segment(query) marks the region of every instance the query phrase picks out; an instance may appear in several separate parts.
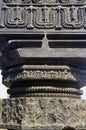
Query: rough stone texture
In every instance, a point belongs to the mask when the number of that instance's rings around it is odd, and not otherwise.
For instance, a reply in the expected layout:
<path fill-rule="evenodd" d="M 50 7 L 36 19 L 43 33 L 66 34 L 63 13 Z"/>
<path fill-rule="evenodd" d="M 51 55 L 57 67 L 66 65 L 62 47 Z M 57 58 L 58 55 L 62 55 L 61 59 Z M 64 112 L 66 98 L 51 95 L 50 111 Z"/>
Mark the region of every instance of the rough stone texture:
<path fill-rule="evenodd" d="M 3 84 L 8 87 L 8 93 L 11 97 L 9 99 L 3 100 L 3 106 L 2 116 L 3 122 L 0 126 L 9 130 L 64 130 L 82 130 L 86 129 L 86 112 L 85 108 L 86 104 L 86 101 L 80 99 L 82 92 L 80 88 L 86 85 L 86 0 L 0 0 L 0 66 L 2 70 Z"/>
<path fill-rule="evenodd" d="M 52 97 L 31 97 L 29 98 L 21 98 L 7 99 L 3 101 L 3 113 L 2 111 L 3 121 L 4 125 L 0 125 L 1 126 L 11 129 L 26 129 L 30 130 L 29 129 L 33 130 L 32 129 L 36 130 L 35 129 L 39 130 L 44 129 L 61 130 L 66 127 L 72 127 L 76 129 L 77 130 L 82 129 L 82 130 L 86 128 L 86 101 L 84 100 L 76 99 L 72 99 L 64 98 L 64 99 Z M 14 124 L 15 124 L 15 128 L 14 128 Z"/>

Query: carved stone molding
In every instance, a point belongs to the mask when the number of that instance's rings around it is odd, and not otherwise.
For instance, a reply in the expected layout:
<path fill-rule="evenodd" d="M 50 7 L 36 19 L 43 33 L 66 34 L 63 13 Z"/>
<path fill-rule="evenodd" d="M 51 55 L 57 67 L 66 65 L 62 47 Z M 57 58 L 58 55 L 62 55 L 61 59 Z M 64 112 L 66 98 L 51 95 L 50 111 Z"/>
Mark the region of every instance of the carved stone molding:
<path fill-rule="evenodd" d="M 52 34 L 47 34 L 41 35 L 43 34 L 37 34 L 36 36 L 31 34 L 32 35 L 22 35 L 23 41 L 18 33 L 17 37 L 13 35 L 12 39 L 5 37 L 3 41 L 2 39 L 1 42 L 1 54 L 2 52 L 1 59 L 1 63 L 3 79 L 3 83 L 8 87 L 9 87 L 8 94 L 10 94 L 10 97 L 18 97 L 26 96 L 24 97 L 37 96 L 45 96 L 66 97 L 79 98 L 82 93 L 82 91 L 78 90 L 86 84 L 86 75 L 84 59 L 86 53 L 83 52 L 85 44 L 85 40 L 83 41 L 82 39 L 77 41 L 76 36 L 78 35 L 72 34 L 72 37 L 74 37 L 74 41 L 68 38 L 71 36 L 71 35 L 67 36 L 68 39 L 63 46 L 64 40 L 61 41 L 61 34 L 57 35 L 58 34 L 50 35 Z M 26 40 L 24 40 L 24 37 L 26 37 Z M 78 48 L 76 45 L 77 42 Z M 21 89 L 20 91 L 20 87 L 21 85 Z M 63 36 L 65 36 L 64 33 Z M 31 39 L 32 36 L 32 41 Z M 84 58 L 83 56 L 84 53 Z"/>
<path fill-rule="evenodd" d="M 50 79 L 57 80 L 68 80 L 75 81 L 80 80 L 78 81 L 83 80 L 86 78 L 86 74 L 85 70 L 79 70 L 78 72 L 78 69 L 73 67 L 68 66 L 49 66 L 48 64 L 46 69 L 44 69 L 47 66 L 43 66 L 43 69 L 42 69 L 41 65 L 37 67 L 37 66 L 34 65 L 34 68 L 36 69 L 29 68 L 29 66 L 23 68 L 23 66 L 12 69 L 6 71 L 2 71 L 4 72 L 2 73 L 4 77 L 3 76 L 3 81 L 4 83 L 11 82 L 9 83 L 13 82 L 22 80 L 22 81 L 26 79 L 29 80 L 38 80 L 36 79 L 40 80 L 38 79 L 42 80 L 45 79 L 52 80 Z M 54 68 L 56 67 L 56 69 Z"/>
<path fill-rule="evenodd" d="M 20 30 L 24 31 L 25 28 L 25 31 L 29 31 L 31 30 L 36 31 L 36 30 L 40 31 L 40 29 L 44 31 L 44 29 L 50 30 L 53 31 L 53 29 L 56 33 L 56 30 L 66 30 L 64 31 L 71 29 L 69 30 L 74 30 L 78 29 L 78 30 L 82 29 L 85 30 L 86 28 L 86 22 L 85 18 L 86 14 L 85 0 L 78 0 L 74 1 L 68 0 L 52 1 L 52 0 L 49 2 L 50 1 L 40 0 L 4 0 L 1 8 L 1 12 L 0 27 L 1 28 L 0 31 L 6 31 L 7 29 L 11 31 L 12 27 L 13 28 L 19 31 L 18 28 L 20 28 Z M 35 6 L 35 4 L 39 3 L 39 4 Z M 27 6 L 25 5 L 26 3 L 27 5 Z M 55 5 L 52 4 L 54 3 Z M 50 2 L 50 6 L 49 4 Z"/>
<path fill-rule="evenodd" d="M 26 79 L 31 80 L 32 79 L 33 80 L 38 79 L 42 80 L 40 79 L 47 79 L 62 80 L 70 80 L 77 81 L 79 74 L 71 72 L 71 70 L 63 69 L 59 70 L 61 69 L 55 70 L 33 70 L 29 69 L 31 70 L 23 70 L 18 73 L 19 72 L 16 72 L 12 73 L 12 72 L 9 74 L 8 75 L 4 74 L 3 82 L 10 82 L 16 80 L 16 81 L 19 80 L 25 80 Z"/>
<path fill-rule="evenodd" d="M 2 81 L 5 86 L 8 87 L 7 93 L 9 94 L 9 99 L 4 99 L 2 105 L 2 117 L 3 121 L 0 125 L 1 128 L 5 128 L 9 130 L 86 130 L 86 101 L 80 99 L 81 93 L 83 92 L 79 89 L 86 85 L 86 0 L 0 0 L 0 69 L 2 69 L 2 74 L 3 78 Z"/>
<path fill-rule="evenodd" d="M 85 72 L 84 72 L 81 70 L 78 72 L 77 68 L 61 65 L 51 66 L 53 65 L 23 65 L 25 66 L 16 67 L 6 70 L 2 72 L 3 76 L 3 82 L 6 86 L 10 87 L 8 90 L 8 95 L 9 93 L 12 97 L 21 96 L 48 96 L 63 97 L 67 97 L 80 98 L 80 96 L 82 93 L 81 89 L 80 91 L 80 86 L 78 82 L 78 80 L 81 84 L 83 80 L 84 82 L 85 80 Z M 20 87 L 21 84 L 21 89 Z"/>

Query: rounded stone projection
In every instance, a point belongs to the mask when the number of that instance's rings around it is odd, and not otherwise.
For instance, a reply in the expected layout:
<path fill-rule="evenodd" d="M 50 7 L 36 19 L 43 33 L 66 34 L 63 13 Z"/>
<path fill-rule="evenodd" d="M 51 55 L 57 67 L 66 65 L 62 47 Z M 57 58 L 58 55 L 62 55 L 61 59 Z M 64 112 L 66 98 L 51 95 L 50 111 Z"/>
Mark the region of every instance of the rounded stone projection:
<path fill-rule="evenodd" d="M 24 97 L 32 96 L 36 96 L 53 97 L 51 96 L 58 97 L 63 97 L 80 98 L 81 93 L 83 92 L 79 89 L 85 85 L 86 79 L 85 63 L 85 59 L 78 54 L 78 59 L 77 56 L 77 52 L 72 53 L 72 49 L 70 48 L 69 49 L 70 44 L 67 44 L 67 48 L 65 47 L 64 49 L 63 43 L 59 44 L 58 41 L 59 37 L 61 37 L 60 35 L 50 36 L 42 34 L 37 34 L 33 35 L 16 35 L 12 35 L 6 36 L 2 39 L 0 48 L 1 52 L 1 58 L 0 62 L 2 71 L 3 79 L 3 84 L 5 84 L 8 88 L 8 94 L 12 97 L 19 97 L 26 96 Z M 51 42 L 53 38 L 54 41 L 55 39 L 56 44 Z M 73 48 L 74 45 L 72 43 L 72 48 Z M 13 39 L 15 40 L 10 40 Z"/>

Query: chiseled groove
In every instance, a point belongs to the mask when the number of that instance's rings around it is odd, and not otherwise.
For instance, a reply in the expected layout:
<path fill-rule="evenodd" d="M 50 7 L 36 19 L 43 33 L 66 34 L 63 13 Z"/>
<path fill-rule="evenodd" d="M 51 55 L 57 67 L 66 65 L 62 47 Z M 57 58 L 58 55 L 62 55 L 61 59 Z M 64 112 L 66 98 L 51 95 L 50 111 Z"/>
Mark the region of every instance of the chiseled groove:
<path fill-rule="evenodd" d="M 50 80 L 46 82 L 46 81 L 43 81 L 43 82 L 42 81 L 32 81 L 32 82 L 31 81 L 26 83 L 25 82 L 24 83 L 22 82 L 22 83 L 15 84 L 15 83 L 11 86 L 11 91 L 13 89 L 14 92 L 14 89 L 20 89 L 19 91 L 21 91 L 21 89 L 25 88 L 24 89 L 28 89 L 29 88 L 32 87 L 32 88 L 35 88 L 35 87 L 45 87 L 45 88 L 48 87 L 48 88 L 50 87 L 55 89 L 58 89 L 58 88 L 65 88 L 66 89 L 66 88 L 70 88 L 71 89 L 72 88 L 72 89 L 80 89 L 78 85 L 76 82 L 73 83 L 73 82 L 72 83 L 69 83 L 65 81 L 66 82 L 62 81 L 63 83 L 61 83 L 56 81 L 51 81 Z M 19 87 L 19 84 L 20 84 L 21 87 Z M 22 88 L 20 89 L 20 88 Z M 64 87 L 65 86 L 65 87 Z"/>
<path fill-rule="evenodd" d="M 6 49 L 11 50 L 11 51 L 19 48 L 27 48 L 25 47 L 32 48 L 41 48 L 42 44 L 42 40 L 38 40 L 32 39 L 34 40 L 17 40 L 9 41 L 8 45 L 7 45 Z"/>
<path fill-rule="evenodd" d="M 85 48 L 86 46 L 86 40 L 59 40 L 55 39 L 57 40 L 49 40 L 49 47 L 52 48 Z"/>
<path fill-rule="evenodd" d="M 30 87 L 26 88 L 20 88 L 14 89 L 16 88 L 12 89 L 8 89 L 8 93 L 11 94 L 16 93 L 14 94 L 24 93 L 28 93 L 26 92 L 31 93 L 38 92 L 36 93 L 40 92 L 44 92 L 47 93 L 45 92 L 50 93 L 68 93 L 72 94 L 81 95 L 82 93 L 82 91 L 78 89 L 72 88 L 60 88 L 56 87 L 58 88 L 48 86 L 46 87 L 40 86 L 42 87 L 35 87 L 37 86 L 33 87 L 29 88 Z"/>
<path fill-rule="evenodd" d="M 75 98 L 80 99 L 80 95 L 71 94 L 57 93 L 27 93 L 25 94 L 17 94 L 10 96 L 11 98 L 16 97 L 24 97 L 22 96 L 27 97 L 60 97 L 71 98 Z"/>

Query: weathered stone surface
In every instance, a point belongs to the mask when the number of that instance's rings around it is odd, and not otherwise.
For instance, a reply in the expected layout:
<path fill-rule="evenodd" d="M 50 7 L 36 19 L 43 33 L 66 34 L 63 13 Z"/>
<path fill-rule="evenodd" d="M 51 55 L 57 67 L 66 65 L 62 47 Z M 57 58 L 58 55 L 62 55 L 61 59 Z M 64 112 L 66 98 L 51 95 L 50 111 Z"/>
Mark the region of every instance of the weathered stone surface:
<path fill-rule="evenodd" d="M 64 98 L 64 99 L 52 97 L 33 97 L 29 98 L 19 98 L 9 99 L 3 100 L 3 111 L 2 113 L 4 126 L 3 124 L 3 128 L 4 127 L 8 125 L 8 127 L 10 130 L 15 123 L 15 126 L 20 128 L 20 127 L 24 129 L 29 128 L 26 130 L 33 129 L 37 129 L 39 130 L 44 129 L 48 129 L 53 130 L 51 129 L 61 130 L 65 127 L 67 126 L 72 127 L 78 130 L 79 129 L 85 129 L 86 125 L 86 105 L 86 101 L 84 100 L 76 99 L 72 99 Z"/>
<path fill-rule="evenodd" d="M 8 87 L 8 91 L 7 91 L 11 98 L 3 100 L 2 109 L 3 107 L 2 116 L 3 121 L 0 127 L 6 128 L 9 130 L 86 130 L 86 101 L 79 99 L 82 92 L 80 88 L 86 85 L 86 0 L 0 0 L 0 67 L 2 70 L 3 80 L 3 84 Z"/>

